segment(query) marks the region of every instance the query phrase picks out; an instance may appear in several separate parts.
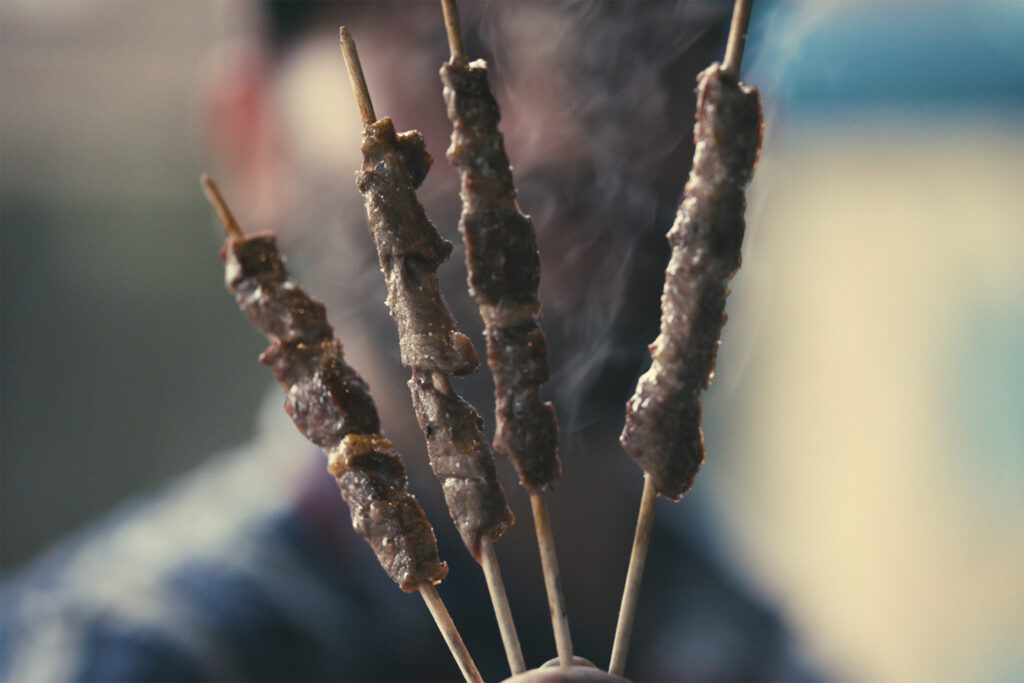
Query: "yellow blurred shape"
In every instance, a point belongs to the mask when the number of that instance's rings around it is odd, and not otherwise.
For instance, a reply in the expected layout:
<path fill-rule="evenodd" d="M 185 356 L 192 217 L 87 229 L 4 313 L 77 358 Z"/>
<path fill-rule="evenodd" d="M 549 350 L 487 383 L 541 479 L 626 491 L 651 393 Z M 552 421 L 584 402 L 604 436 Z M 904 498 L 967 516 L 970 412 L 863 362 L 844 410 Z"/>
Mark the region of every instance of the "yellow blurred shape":
<path fill-rule="evenodd" d="M 959 119 L 919 122 L 869 118 L 861 123 L 833 122 L 832 128 L 791 128 L 770 139 L 752 188 L 748 241 L 743 268 L 734 282 L 719 369 L 743 368 L 733 401 L 745 412 L 729 434 L 709 437 L 709 451 L 727 459 L 712 482 L 745 561 L 759 581 L 787 607 L 799 636 L 843 677 L 875 681 L 931 681 L 1004 678 L 1020 675 L 1024 606 L 1024 443 L 1017 443 L 1020 455 L 1005 474 L 1020 494 L 993 507 L 985 480 L 971 475 L 991 455 L 971 447 L 958 377 L 973 372 L 974 359 L 962 342 L 977 309 L 989 310 L 991 330 L 973 331 L 975 337 L 1024 328 L 1024 127 L 1019 121 Z M 1024 350 L 1017 350 L 1004 371 L 1024 376 Z M 1024 388 L 1018 388 L 1013 411 L 1024 421 Z"/>

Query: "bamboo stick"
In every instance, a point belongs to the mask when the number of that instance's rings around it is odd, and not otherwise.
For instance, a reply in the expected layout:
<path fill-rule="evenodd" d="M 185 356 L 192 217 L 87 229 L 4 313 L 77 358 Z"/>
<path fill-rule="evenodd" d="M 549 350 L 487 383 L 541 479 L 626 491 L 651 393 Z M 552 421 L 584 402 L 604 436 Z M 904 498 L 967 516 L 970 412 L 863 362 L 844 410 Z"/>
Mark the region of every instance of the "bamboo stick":
<path fill-rule="evenodd" d="M 554 541 L 547 505 L 542 493 L 534 492 L 530 496 L 546 589 L 559 660 L 562 667 L 571 667 L 573 663 L 573 651 Z"/>
<path fill-rule="evenodd" d="M 516 675 L 526 671 L 526 667 L 519 638 L 512 616 L 493 543 L 488 537 L 481 541 L 482 555 L 482 565 L 498 624 L 503 644 L 512 675 Z"/>
<path fill-rule="evenodd" d="M 244 234 L 215 182 L 207 173 L 203 172 L 199 178 L 204 192 L 219 218 L 227 235 L 232 238 L 238 240 L 244 239 Z"/>
<path fill-rule="evenodd" d="M 736 78 L 739 78 L 740 70 L 751 13 L 752 0 L 736 0 L 734 7 L 732 19 L 723 66 L 723 70 L 729 73 Z"/>
<path fill-rule="evenodd" d="M 353 90 L 363 123 L 368 125 L 376 121 L 376 117 L 373 108 L 365 78 L 354 42 L 346 27 L 342 26 L 339 30 L 340 38 L 340 44 L 344 57 Z"/>
<path fill-rule="evenodd" d="M 609 673 L 620 676 L 624 671 L 646 559 L 653 523 L 653 519 L 657 492 L 649 475 L 645 475 L 643 492 L 625 586 L 622 597 L 609 668 Z"/>
<path fill-rule="evenodd" d="M 420 586 L 419 590 L 461 671 L 467 683 L 483 683 L 483 680 L 458 631 L 436 589 L 432 584 L 427 583 Z"/>

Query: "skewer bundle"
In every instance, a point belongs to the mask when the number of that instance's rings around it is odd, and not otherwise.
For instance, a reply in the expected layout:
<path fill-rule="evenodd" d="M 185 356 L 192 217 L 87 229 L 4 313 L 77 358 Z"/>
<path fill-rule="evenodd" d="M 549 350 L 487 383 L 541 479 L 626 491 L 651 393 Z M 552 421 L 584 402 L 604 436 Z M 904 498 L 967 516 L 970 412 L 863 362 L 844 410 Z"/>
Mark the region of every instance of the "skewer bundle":
<path fill-rule="evenodd" d="M 730 276 L 737 270 L 744 227 L 744 192 L 756 163 L 761 137 L 760 97 L 737 78 L 751 1 L 737 0 L 724 66 L 712 65 L 699 76 L 694 166 L 677 219 L 668 236 L 673 249 L 663 293 L 661 334 L 650 347 L 653 361 L 629 403 L 621 443 L 646 472 L 641 508 L 608 674 L 588 668 L 590 679 L 621 680 L 658 493 L 677 500 L 689 489 L 704 457 L 699 394 L 710 382 Z M 436 272 L 453 250 L 426 216 L 415 192 L 433 164 L 419 132 L 398 133 L 390 117 L 376 118 L 353 39 L 342 26 L 341 45 L 363 124 L 363 164 L 356 177 L 388 290 L 387 304 L 398 330 L 402 364 L 409 368 L 412 404 L 453 521 L 467 548 L 484 571 L 512 675 L 528 675 L 492 544 L 514 520 L 498 480 L 480 415 L 451 386 L 450 377 L 473 373 L 480 365 L 471 341 L 460 332 L 442 296 Z M 469 288 L 485 324 L 488 364 L 494 376 L 497 426 L 493 448 L 509 456 L 530 496 L 561 671 L 581 673 L 573 653 L 544 491 L 554 486 L 562 469 L 557 456 L 558 429 L 553 407 L 540 399 L 540 387 L 549 377 L 546 341 L 537 321 L 540 270 L 533 225 L 519 209 L 511 169 L 499 127 L 500 114 L 482 61 L 467 61 L 454 0 L 442 0 L 451 58 L 440 70 L 453 133 L 447 159 L 461 172 L 463 209 L 459 227 L 466 245 Z M 244 236 L 212 180 L 203 175 L 203 184 L 228 233 L 223 253 L 227 283 L 250 322 L 272 341 L 260 361 L 270 366 L 287 394 L 285 407 L 300 431 L 328 454 L 329 468 L 350 508 L 355 529 L 370 544 L 384 569 L 404 591 L 420 591 L 468 682 L 481 677 L 434 587 L 448 572 L 438 557 L 433 531 L 408 487 L 401 459 L 384 435 L 366 383 L 347 363 L 322 306 L 289 279 L 273 235 Z"/>

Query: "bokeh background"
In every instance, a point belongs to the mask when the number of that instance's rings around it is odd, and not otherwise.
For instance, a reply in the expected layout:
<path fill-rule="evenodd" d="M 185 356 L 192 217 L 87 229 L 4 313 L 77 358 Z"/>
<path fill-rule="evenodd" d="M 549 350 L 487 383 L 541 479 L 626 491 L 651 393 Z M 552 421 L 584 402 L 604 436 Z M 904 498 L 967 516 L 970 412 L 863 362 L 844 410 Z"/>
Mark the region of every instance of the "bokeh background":
<path fill-rule="evenodd" d="M 707 397 L 709 460 L 688 503 L 706 510 L 718 548 L 745 580 L 781 607 L 803 649 L 833 677 L 855 680 L 1022 680 L 1024 673 L 1024 169 L 1024 4 L 986 2 L 757 2 L 744 66 L 745 80 L 761 87 L 766 108 L 766 144 L 751 192 L 743 267 L 733 282 L 716 381 Z M 0 560 L 8 573 L 60 538 L 248 436 L 270 380 L 253 359 L 262 347 L 223 291 L 217 228 L 197 187 L 198 172 L 209 164 L 202 136 L 204 89 L 227 44 L 250 31 L 243 3 L 164 0 L 4 0 L 0 5 L 0 181 L 2 244 Z M 659 514 L 684 514 L 684 506 L 663 506 Z"/>

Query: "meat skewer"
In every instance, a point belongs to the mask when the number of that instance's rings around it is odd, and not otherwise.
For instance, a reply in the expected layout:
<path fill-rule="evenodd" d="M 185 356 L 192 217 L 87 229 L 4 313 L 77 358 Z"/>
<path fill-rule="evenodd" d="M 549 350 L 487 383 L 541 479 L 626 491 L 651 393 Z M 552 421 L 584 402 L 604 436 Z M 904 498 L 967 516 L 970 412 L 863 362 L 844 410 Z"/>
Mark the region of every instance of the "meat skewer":
<path fill-rule="evenodd" d="M 536 320 L 541 308 L 537 295 L 540 276 L 540 265 L 533 225 L 518 207 L 510 164 L 498 125 L 501 113 L 489 85 L 486 65 L 481 59 L 468 64 L 455 0 L 442 0 L 451 58 L 440 70 L 448 115 L 454 127 L 447 158 L 461 173 L 462 212 L 459 228 L 465 243 L 469 288 L 476 301 L 485 325 L 488 364 L 494 377 L 497 425 L 493 447 L 510 458 L 530 495 L 560 663 L 567 667 L 573 664 L 572 645 L 544 490 L 552 488 L 559 478 L 561 468 L 557 453 L 558 429 L 553 407 L 540 399 L 539 386 L 550 378 L 546 340 Z"/>
<path fill-rule="evenodd" d="M 463 375 L 474 371 L 480 366 L 471 342 L 460 332 L 441 295 L 435 269 L 449 256 L 452 247 L 428 220 L 414 193 L 433 163 L 418 132 L 397 133 L 390 118 L 376 119 L 352 37 L 344 27 L 340 28 L 340 42 L 364 126 L 362 148 L 365 162 L 357 175 L 357 185 L 365 200 L 369 226 L 378 252 L 388 291 L 387 303 L 399 333 L 402 363 L 413 372 L 409 384 L 417 420 L 426 440 L 431 466 L 442 485 L 449 512 L 467 548 L 483 569 L 513 675 L 526 669 L 492 544 L 514 520 L 497 477 L 492 454 L 482 431 L 484 422 L 470 404 L 453 392 L 447 375 Z"/>
<path fill-rule="evenodd" d="M 651 529 L 657 493 L 678 501 L 691 487 L 705 456 L 700 422 L 702 411 L 698 394 L 710 384 L 722 324 L 728 281 L 740 266 L 740 248 L 744 232 L 745 188 L 750 182 L 760 148 L 762 123 L 759 93 L 738 80 L 752 0 L 736 0 L 724 66 L 713 64 L 698 76 L 694 161 L 683 201 L 668 237 L 672 250 L 662 299 L 661 333 L 651 346 L 652 367 L 641 377 L 627 407 L 626 423 L 619 441 L 646 473 L 638 524 L 609 669 L 613 675 L 623 672 Z"/>
<path fill-rule="evenodd" d="M 406 592 L 420 591 L 468 682 L 482 680 L 434 586 L 448 574 L 448 566 L 439 560 L 435 535 L 415 497 L 408 492 L 404 467 L 391 442 L 381 435 L 377 411 L 364 380 L 345 362 L 341 345 L 327 320 L 324 305 L 312 299 L 289 278 L 272 232 L 245 237 L 213 180 L 203 173 L 201 183 L 224 226 L 228 237 L 221 255 L 226 267 L 226 282 L 249 321 L 270 339 L 271 346 L 259 359 L 271 367 L 287 395 L 285 407 L 300 431 L 328 455 L 328 471 L 334 476 L 351 513 L 354 529 L 373 549 L 386 573 Z"/>

